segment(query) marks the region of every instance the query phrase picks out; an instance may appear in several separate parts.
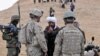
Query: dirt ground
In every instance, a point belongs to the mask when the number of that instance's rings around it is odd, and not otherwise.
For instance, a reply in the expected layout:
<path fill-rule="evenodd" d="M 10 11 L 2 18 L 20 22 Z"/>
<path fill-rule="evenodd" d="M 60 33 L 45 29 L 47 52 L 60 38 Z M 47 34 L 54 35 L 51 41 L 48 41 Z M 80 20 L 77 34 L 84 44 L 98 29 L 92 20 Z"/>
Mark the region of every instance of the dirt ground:
<path fill-rule="evenodd" d="M 100 22 L 100 0 L 76 0 L 76 4 L 75 2 L 76 7 L 75 12 L 76 18 L 80 25 L 80 29 L 81 27 L 85 32 L 86 36 L 86 40 L 89 41 L 90 41 L 91 37 L 94 36 L 95 38 L 95 44 L 100 45 L 100 37 L 99 39 L 100 35 L 100 24 L 99 26 Z M 47 18 L 49 14 L 49 9 L 51 6 L 55 9 L 56 13 L 55 16 L 56 16 L 58 21 L 57 24 L 58 25 L 61 27 L 64 26 L 63 19 L 62 20 L 64 12 L 67 10 L 68 10 L 68 5 L 66 6 L 67 8 L 65 9 L 63 9 L 59 6 L 61 6 L 59 2 L 54 3 L 56 2 L 43 3 L 39 3 L 33 4 L 33 1 L 31 0 L 21 0 L 20 4 L 21 8 L 21 24 L 26 24 L 26 22 L 30 19 L 29 16 L 29 12 L 34 8 L 38 8 L 43 10 L 44 12 L 44 14 L 42 18 L 41 19 L 40 25 L 43 27 L 43 30 L 47 24 L 46 20 L 46 16 Z M 11 15 L 18 14 L 17 5 L 16 3 L 15 5 L 7 10 L 0 12 L 0 24 L 6 24 L 10 22 L 10 19 Z M 6 56 L 7 52 L 6 45 L 6 41 L 2 40 L 2 37 L 0 39 L 0 47 L 1 51 L 0 52 L 0 56 Z M 20 56 L 26 56 L 25 47 L 23 44 L 21 51 Z M 2 36 L 2 32 L 1 34 L 0 32 L 0 36 Z"/>

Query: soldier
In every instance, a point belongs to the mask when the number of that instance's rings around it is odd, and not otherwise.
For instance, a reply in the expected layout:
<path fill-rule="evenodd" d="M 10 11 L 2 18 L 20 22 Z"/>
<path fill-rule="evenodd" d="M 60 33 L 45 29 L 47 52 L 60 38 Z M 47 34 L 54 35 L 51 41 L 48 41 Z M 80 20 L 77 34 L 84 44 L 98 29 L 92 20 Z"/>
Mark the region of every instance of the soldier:
<path fill-rule="evenodd" d="M 17 25 L 19 21 L 19 16 L 17 15 L 13 15 L 11 18 L 11 23 L 10 21 L 9 27 L 11 27 L 11 29 L 7 30 L 9 29 L 5 29 L 5 31 L 3 33 L 3 38 L 6 38 L 3 40 L 6 40 L 7 44 L 8 52 L 7 56 L 18 56 L 20 52 L 20 44 L 18 40 L 18 30 Z M 5 33 L 5 34 L 4 35 L 4 33 Z"/>
<path fill-rule="evenodd" d="M 30 14 L 30 16 L 31 20 L 27 23 L 26 27 L 26 31 L 23 33 L 26 34 L 26 38 L 27 37 L 25 42 L 23 43 L 26 45 L 27 51 L 27 56 L 46 56 L 47 54 L 47 46 L 46 41 L 44 36 L 44 32 L 42 31 L 42 27 L 37 24 L 40 22 L 40 19 L 43 14 L 43 11 L 42 11 L 38 9 L 34 9 Z M 22 34 L 22 36 L 23 36 L 23 35 Z M 23 40 L 23 39 L 22 38 L 22 40 Z"/>
<path fill-rule="evenodd" d="M 55 41 L 55 47 L 54 56 L 83 56 L 83 51 L 84 53 L 83 49 L 84 50 L 83 46 L 84 48 L 84 37 L 81 31 L 76 27 L 75 27 L 73 23 L 75 19 L 74 13 L 71 11 L 67 11 L 66 13 L 65 11 L 64 18 L 65 26 L 58 34 Z"/>
<path fill-rule="evenodd" d="M 48 56 L 53 56 L 53 55 L 55 44 L 54 44 L 57 33 L 58 35 L 59 28 L 56 24 L 57 20 L 55 17 L 49 17 L 47 18 L 48 24 L 47 28 L 46 26 L 44 33 L 45 31 L 45 37 L 47 41 L 48 53 L 47 51 Z"/>

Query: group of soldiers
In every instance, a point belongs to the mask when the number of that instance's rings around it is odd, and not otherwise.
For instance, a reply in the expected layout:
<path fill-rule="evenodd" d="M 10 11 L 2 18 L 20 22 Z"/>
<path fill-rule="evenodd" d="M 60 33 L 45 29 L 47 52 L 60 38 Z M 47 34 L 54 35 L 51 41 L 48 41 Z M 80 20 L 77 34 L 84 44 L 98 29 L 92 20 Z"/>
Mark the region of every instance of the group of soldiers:
<path fill-rule="evenodd" d="M 9 30 L 5 29 L 6 30 L 2 31 L 3 33 L 2 38 L 3 36 L 3 39 L 7 41 L 7 44 L 8 52 L 7 56 L 18 56 L 20 52 L 21 44 L 24 44 L 26 46 L 26 50 L 27 56 L 61 56 L 59 55 L 64 56 L 84 56 L 83 53 L 84 53 L 84 49 L 85 37 L 84 31 L 82 31 L 79 27 L 78 22 L 74 21 L 76 20 L 75 14 L 74 16 L 74 12 L 70 11 L 67 11 L 65 12 L 62 20 L 64 20 L 65 26 L 61 27 L 61 28 L 57 26 L 57 20 L 53 13 L 48 17 L 47 18 L 48 25 L 45 29 L 44 31 L 43 31 L 41 26 L 38 23 L 40 22 L 41 18 L 43 15 L 43 11 L 39 9 L 33 9 L 33 11 L 29 13 L 30 17 L 30 21 L 27 23 L 26 24 L 23 28 L 19 29 L 17 26 L 18 22 L 20 21 L 19 18 L 21 18 L 17 15 L 13 15 L 11 18 L 11 21 L 9 25 L 7 25 L 11 28 Z M 52 8 L 51 9 L 52 11 Z"/>

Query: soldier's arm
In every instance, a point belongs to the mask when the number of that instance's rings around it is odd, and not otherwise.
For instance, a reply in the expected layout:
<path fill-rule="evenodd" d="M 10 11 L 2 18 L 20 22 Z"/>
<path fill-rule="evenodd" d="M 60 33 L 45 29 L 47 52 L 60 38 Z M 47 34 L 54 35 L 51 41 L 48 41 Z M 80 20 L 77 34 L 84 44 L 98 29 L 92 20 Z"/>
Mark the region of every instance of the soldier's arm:
<path fill-rule="evenodd" d="M 41 33 L 39 33 L 37 37 L 38 37 L 38 40 L 39 44 L 41 47 L 43 51 L 43 52 L 47 52 L 47 44 L 45 39 L 44 34 L 42 31 Z"/>
<path fill-rule="evenodd" d="M 82 33 L 84 38 L 84 43 L 85 45 L 86 41 L 85 33 L 82 29 L 78 28 Z"/>
<path fill-rule="evenodd" d="M 47 52 L 47 45 L 46 40 L 44 34 L 45 33 L 41 30 L 40 29 L 42 28 L 36 27 L 34 28 L 37 40 L 39 44 L 42 49 L 43 52 Z M 38 30 L 38 28 L 39 28 L 39 29 Z"/>
<path fill-rule="evenodd" d="M 55 40 L 55 48 L 53 56 L 59 56 L 61 52 L 62 47 L 61 49 L 62 45 L 62 31 L 60 31 L 57 36 Z"/>
<path fill-rule="evenodd" d="M 84 43 L 85 45 L 86 41 L 85 33 L 86 32 L 82 31 L 84 39 Z"/>

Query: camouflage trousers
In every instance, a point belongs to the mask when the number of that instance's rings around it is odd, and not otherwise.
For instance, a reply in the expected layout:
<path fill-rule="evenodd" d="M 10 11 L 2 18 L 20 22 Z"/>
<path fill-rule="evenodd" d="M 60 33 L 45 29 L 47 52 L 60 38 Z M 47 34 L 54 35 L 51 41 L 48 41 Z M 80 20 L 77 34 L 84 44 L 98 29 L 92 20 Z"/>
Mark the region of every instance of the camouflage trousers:
<path fill-rule="evenodd" d="M 18 48 L 8 48 L 8 52 L 7 56 L 18 56 L 20 52 L 20 49 Z"/>
<path fill-rule="evenodd" d="M 27 56 L 43 56 L 42 52 L 39 50 L 42 48 L 33 47 L 32 44 L 29 44 L 26 46 L 27 50 L 26 48 Z"/>

